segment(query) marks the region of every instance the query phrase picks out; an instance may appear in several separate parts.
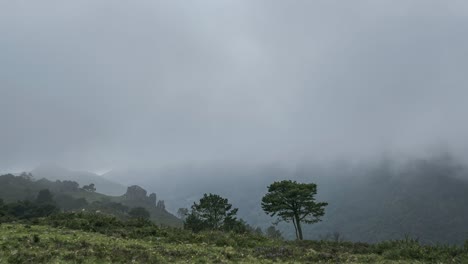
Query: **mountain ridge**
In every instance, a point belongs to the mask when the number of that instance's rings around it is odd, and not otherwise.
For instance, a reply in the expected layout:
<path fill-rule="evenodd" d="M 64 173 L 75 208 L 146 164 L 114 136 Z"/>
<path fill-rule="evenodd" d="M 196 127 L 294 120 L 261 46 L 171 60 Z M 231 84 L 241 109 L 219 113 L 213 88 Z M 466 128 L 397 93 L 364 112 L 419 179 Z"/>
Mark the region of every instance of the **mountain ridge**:
<path fill-rule="evenodd" d="M 104 194 L 114 196 L 123 195 L 126 190 L 126 186 L 94 173 L 86 171 L 79 171 L 71 170 L 55 165 L 40 165 L 32 170 L 31 174 L 37 179 L 45 178 L 52 181 L 59 180 L 70 180 L 75 181 L 81 185 L 85 185 L 94 183 L 97 191 Z"/>

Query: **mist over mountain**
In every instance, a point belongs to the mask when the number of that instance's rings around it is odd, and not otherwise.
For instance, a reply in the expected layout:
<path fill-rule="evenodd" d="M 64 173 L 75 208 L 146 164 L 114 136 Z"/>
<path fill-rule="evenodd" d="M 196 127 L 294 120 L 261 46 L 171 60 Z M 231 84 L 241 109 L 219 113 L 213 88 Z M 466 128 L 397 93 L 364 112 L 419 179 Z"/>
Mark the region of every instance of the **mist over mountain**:
<path fill-rule="evenodd" d="M 44 178 L 52 181 L 61 180 L 61 181 L 66 180 L 73 181 L 77 182 L 80 186 L 88 185 L 92 183 L 96 185 L 96 190 L 100 193 L 115 196 L 119 196 L 124 194 L 126 190 L 126 186 L 122 185 L 100 176 L 94 173 L 83 171 L 74 171 L 63 168 L 58 166 L 50 165 L 42 165 L 32 170 L 31 173 L 34 178 L 38 180 Z"/>
<path fill-rule="evenodd" d="M 318 199 L 329 203 L 322 222 L 304 228 L 308 239 L 319 239 L 338 231 L 344 239 L 353 241 L 376 242 L 392 239 L 401 239 L 406 235 L 418 238 L 424 243 L 431 244 L 441 243 L 462 244 L 467 236 L 468 209 L 464 205 L 468 197 L 468 167 L 449 154 L 441 154 L 428 158 L 402 161 L 389 158 L 362 163 L 352 163 L 343 161 L 330 163 L 305 163 L 292 169 L 273 164 L 261 165 L 249 165 L 218 163 L 170 167 L 159 169 L 112 171 L 102 176 L 124 183 L 130 181 L 147 186 L 165 198 L 167 210 L 175 213 L 179 207 L 188 208 L 205 193 L 216 193 L 228 198 L 239 210 L 239 215 L 254 226 L 266 227 L 274 221 L 262 211 L 260 204 L 261 198 L 266 192 L 266 187 L 275 180 L 290 179 L 302 182 L 313 182 L 318 184 Z M 292 238 L 293 234 L 290 226 L 280 225 L 285 234 Z"/>
<path fill-rule="evenodd" d="M 129 210 L 146 205 L 154 222 L 183 224 L 175 215 L 179 208 L 188 208 L 205 193 L 213 193 L 229 199 L 250 226 L 266 228 L 273 220 L 261 209 L 261 199 L 271 182 L 290 179 L 303 183 L 317 183 L 317 199 L 329 203 L 322 222 L 304 227 L 305 238 L 318 239 L 338 232 L 347 240 L 373 242 L 412 236 L 425 243 L 461 244 L 468 236 L 468 123 L 466 119 L 468 111 L 468 1 L 399 0 L 311 1 L 257 0 L 141 1 L 83 0 L 79 1 L 2 1 L 0 8 L 0 173 L 32 172 L 32 177 L 7 175 L 4 180 L 19 190 L 21 200 L 34 201 L 22 181 L 34 186 L 34 195 L 50 185 L 61 193 L 64 187 L 73 187 L 73 197 L 96 212 L 104 204 L 129 217 Z M 16 189 L 3 186 L 6 201 L 14 203 Z M 295 237 L 291 226 L 278 225 L 288 239 Z"/>
<path fill-rule="evenodd" d="M 386 153 L 423 155 L 434 146 L 440 146 L 468 160 L 468 125 L 464 122 L 466 114 L 468 51 L 468 29 L 461 26 L 467 23 L 468 4 L 461 1 L 355 1 L 344 3 L 321 1 L 299 1 L 292 3 L 281 1 L 207 1 L 184 3 L 172 1 L 118 2 L 106 0 L 55 4 L 39 2 L 24 6 L 21 2 L 9 1 L 0 7 L 0 92 L 0 123 L 3 128 L 0 139 L 0 166 L 3 171 L 29 171 L 40 164 L 53 163 L 76 170 L 97 171 L 127 168 L 154 168 L 168 165 L 217 161 L 270 163 L 275 162 L 295 164 L 312 160 L 365 159 Z"/>

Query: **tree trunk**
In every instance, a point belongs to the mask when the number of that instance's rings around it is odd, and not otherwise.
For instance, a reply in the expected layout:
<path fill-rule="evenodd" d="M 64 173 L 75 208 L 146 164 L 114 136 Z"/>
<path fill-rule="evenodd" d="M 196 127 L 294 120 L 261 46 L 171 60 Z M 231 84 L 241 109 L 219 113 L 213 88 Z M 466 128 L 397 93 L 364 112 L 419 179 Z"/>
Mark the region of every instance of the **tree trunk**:
<path fill-rule="evenodd" d="M 299 239 L 298 229 L 296 223 L 295 217 L 292 218 L 292 219 L 295 230 L 296 239 Z"/>
<path fill-rule="evenodd" d="M 303 240 L 302 228 L 301 227 L 299 216 L 296 215 L 295 217 L 296 221 L 297 228 L 297 232 L 299 236 L 299 240 Z"/>

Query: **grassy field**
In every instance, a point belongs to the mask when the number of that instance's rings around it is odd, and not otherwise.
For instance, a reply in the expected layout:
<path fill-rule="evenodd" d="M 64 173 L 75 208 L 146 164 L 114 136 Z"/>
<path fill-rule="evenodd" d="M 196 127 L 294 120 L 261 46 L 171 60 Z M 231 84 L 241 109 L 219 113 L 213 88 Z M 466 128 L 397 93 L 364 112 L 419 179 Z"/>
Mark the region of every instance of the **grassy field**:
<path fill-rule="evenodd" d="M 438 246 L 437 247 L 421 246 L 415 241 L 411 240 L 393 241 L 372 245 L 361 243 L 339 243 L 322 241 L 284 242 L 251 235 L 229 234 L 214 232 L 195 234 L 173 229 L 161 230 L 159 234 L 152 236 L 145 236 L 140 239 L 123 238 L 116 235 L 63 228 L 55 228 L 48 225 L 2 224 L 0 228 L 0 263 L 468 263 L 468 248 Z"/>

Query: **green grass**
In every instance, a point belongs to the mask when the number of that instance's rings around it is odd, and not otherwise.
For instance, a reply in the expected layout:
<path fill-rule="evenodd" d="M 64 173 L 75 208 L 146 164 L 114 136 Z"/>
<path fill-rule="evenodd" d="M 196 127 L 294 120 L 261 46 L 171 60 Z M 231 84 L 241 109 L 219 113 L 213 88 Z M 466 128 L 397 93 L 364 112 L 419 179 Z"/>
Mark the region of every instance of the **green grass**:
<path fill-rule="evenodd" d="M 53 228 L 46 226 L 38 226 L 12 225 L 8 224 L 0 226 L 0 263 L 127 263 L 131 262 L 142 263 L 157 263 L 178 262 L 182 263 L 205 262 L 219 263 L 235 260 L 249 262 L 256 261 L 253 257 L 243 255 L 242 251 L 237 251 L 232 247 L 199 244 L 181 243 L 169 243 L 159 242 L 157 237 L 144 240 L 118 238 L 95 233 Z"/>
<path fill-rule="evenodd" d="M 16 224 L 0 224 L 0 263 L 468 263 L 468 249 L 442 246 L 436 247 L 421 246 L 415 241 L 411 240 L 393 241 L 372 245 L 361 243 L 342 243 L 310 241 L 296 242 L 284 242 L 265 238 L 253 235 L 231 234 L 216 232 L 208 232 L 196 234 L 184 230 L 172 229 L 161 229 L 151 236 L 145 235 L 137 239 L 128 237 L 124 238 L 117 233 L 111 232 L 107 234 L 42 225 Z"/>

